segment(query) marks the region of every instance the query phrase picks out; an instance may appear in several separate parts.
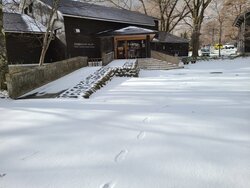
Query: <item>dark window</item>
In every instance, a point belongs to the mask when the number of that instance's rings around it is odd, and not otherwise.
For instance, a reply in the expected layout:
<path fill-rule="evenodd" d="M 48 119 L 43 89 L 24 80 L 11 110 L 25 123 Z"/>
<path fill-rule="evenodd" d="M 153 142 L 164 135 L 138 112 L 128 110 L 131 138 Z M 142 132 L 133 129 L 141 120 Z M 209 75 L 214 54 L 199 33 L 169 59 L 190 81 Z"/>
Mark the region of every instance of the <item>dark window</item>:
<path fill-rule="evenodd" d="M 24 10 L 24 14 L 28 14 L 28 8 L 27 6 Z"/>
<path fill-rule="evenodd" d="M 32 13 L 33 11 L 33 4 L 32 2 L 29 6 L 29 13 Z"/>

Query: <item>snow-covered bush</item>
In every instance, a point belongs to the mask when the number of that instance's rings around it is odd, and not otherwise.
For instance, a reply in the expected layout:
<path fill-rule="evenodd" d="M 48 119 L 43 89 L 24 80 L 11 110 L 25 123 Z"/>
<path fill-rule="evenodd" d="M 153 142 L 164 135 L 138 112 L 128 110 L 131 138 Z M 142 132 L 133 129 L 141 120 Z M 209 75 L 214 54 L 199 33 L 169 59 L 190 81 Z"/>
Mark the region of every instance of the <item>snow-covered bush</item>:
<path fill-rule="evenodd" d="M 2 91 L 1 89 L 0 91 L 0 99 L 4 99 L 9 98 L 8 93 L 6 90 Z"/>

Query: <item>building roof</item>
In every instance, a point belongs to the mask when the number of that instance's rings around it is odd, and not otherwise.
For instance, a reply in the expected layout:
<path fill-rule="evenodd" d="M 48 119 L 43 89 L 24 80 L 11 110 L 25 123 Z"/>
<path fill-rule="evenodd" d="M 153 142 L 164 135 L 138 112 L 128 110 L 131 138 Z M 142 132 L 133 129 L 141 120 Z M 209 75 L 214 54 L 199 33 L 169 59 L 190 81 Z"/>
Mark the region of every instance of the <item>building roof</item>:
<path fill-rule="evenodd" d="M 167 32 L 160 32 L 158 33 L 158 37 L 155 41 L 154 39 L 153 42 L 164 43 L 189 43 L 189 40 L 184 38 L 179 37 L 171 34 Z"/>
<path fill-rule="evenodd" d="M 244 21 L 245 17 L 249 19 L 250 15 L 250 11 L 249 10 L 236 17 L 235 21 L 234 22 L 233 26 L 238 27 L 242 26 L 241 25 Z"/>
<path fill-rule="evenodd" d="M 127 23 L 140 25 L 149 26 L 155 26 L 154 18 L 140 13 L 127 10 L 110 7 L 81 2 L 77 1 L 69 0 L 60 0 L 59 6 L 59 10 L 64 16 L 75 17 L 85 18 L 90 19 L 108 21 L 112 22 Z M 46 4 L 50 6 L 52 6 L 52 0 L 39 0 Z"/>
<path fill-rule="evenodd" d="M 4 12 L 3 16 L 3 20 L 4 28 L 5 32 L 24 33 L 37 33 L 35 34 L 41 33 L 45 33 L 46 31 L 46 27 L 43 26 L 43 25 L 27 15 L 23 14 L 13 13 L 8 13 Z"/>
<path fill-rule="evenodd" d="M 115 36 L 132 35 L 143 35 L 152 34 L 156 34 L 158 31 L 142 28 L 133 26 L 128 26 L 130 27 L 126 27 L 121 29 L 109 31 L 106 31 L 98 33 L 99 36 Z"/>

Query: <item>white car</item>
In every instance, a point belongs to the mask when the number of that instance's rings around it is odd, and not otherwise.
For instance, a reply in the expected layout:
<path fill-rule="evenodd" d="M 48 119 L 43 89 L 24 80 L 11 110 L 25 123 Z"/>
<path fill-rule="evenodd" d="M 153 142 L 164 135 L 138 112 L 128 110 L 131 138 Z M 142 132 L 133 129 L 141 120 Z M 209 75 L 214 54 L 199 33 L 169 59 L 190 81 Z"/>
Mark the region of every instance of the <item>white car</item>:
<path fill-rule="evenodd" d="M 235 49 L 235 46 L 231 44 L 227 44 L 223 46 L 225 50 L 226 49 Z"/>

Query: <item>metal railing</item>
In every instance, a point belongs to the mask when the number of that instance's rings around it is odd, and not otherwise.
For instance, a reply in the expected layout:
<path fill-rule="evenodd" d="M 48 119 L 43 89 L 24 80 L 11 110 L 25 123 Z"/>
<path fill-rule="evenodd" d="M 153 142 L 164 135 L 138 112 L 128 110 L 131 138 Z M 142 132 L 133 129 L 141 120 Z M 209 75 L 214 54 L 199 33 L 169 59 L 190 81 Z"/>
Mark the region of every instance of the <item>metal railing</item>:
<path fill-rule="evenodd" d="M 102 66 L 103 63 L 102 58 L 89 58 L 88 61 L 88 66 L 91 67 Z"/>

